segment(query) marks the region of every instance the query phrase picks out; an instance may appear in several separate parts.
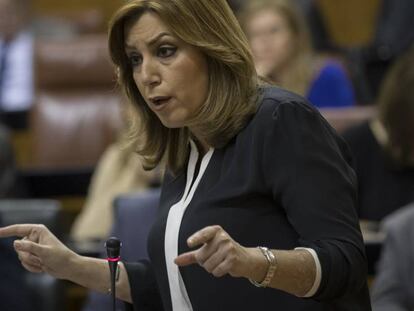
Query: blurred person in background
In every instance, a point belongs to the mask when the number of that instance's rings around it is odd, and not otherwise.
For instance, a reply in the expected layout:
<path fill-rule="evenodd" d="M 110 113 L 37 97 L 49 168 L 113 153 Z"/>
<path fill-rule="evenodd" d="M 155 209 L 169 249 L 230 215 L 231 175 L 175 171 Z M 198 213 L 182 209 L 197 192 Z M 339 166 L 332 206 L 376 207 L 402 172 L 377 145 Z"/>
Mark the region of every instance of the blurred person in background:
<path fill-rule="evenodd" d="M 378 106 L 379 111 L 377 117 L 367 122 L 347 130 L 343 135 L 353 152 L 359 184 L 359 217 L 364 220 L 379 221 L 392 212 L 414 200 L 414 47 L 395 63 L 386 77 L 379 95 Z"/>
<path fill-rule="evenodd" d="M 127 142 L 127 124 L 132 124 L 131 117 L 128 115 L 133 113 L 132 109 L 125 108 L 121 110 L 121 116 L 124 126 L 119 130 L 117 140 L 106 148 L 105 152 L 101 156 L 92 177 L 91 183 L 89 187 L 86 202 L 71 228 L 71 240 L 78 242 L 82 242 L 95 241 L 107 239 L 113 224 L 113 202 L 116 197 L 122 194 L 144 191 L 151 187 L 160 186 L 161 180 L 161 173 L 158 169 L 149 171 L 144 169 L 143 164 L 143 158 L 136 152 L 137 146 Z M 136 126 L 141 126 L 138 121 Z"/>
<path fill-rule="evenodd" d="M 289 90 L 305 96 L 314 105 L 319 108 L 332 107 L 347 107 L 355 105 L 355 97 L 352 84 L 340 62 L 336 60 L 316 56 L 313 50 L 305 19 L 294 1 L 288 0 L 251 0 L 246 2 L 240 16 L 241 22 L 248 37 L 254 56 L 255 63 L 258 74 Z"/>
<path fill-rule="evenodd" d="M 30 22 L 31 4 L 30 0 L 0 0 L 0 113 L 9 112 L 24 111 L 29 109 L 32 103 L 34 90 L 33 81 L 33 37 L 30 28 Z"/>
<path fill-rule="evenodd" d="M 385 218 L 382 224 L 382 230 L 387 235 L 383 243 L 381 255 L 375 279 L 371 289 L 372 305 L 374 311 L 409 311 L 414 310 L 414 289 L 413 285 L 414 277 L 414 248 L 412 242 L 414 238 L 414 203 L 411 204 L 391 214 Z"/>
<path fill-rule="evenodd" d="M 158 170 L 148 171 L 144 170 L 142 159 L 135 151 L 133 146 L 123 146 L 121 139 L 108 147 L 102 156 L 93 175 L 85 204 L 81 212 L 76 219 L 71 230 L 71 238 L 78 242 L 94 240 L 103 240 L 107 238 L 113 222 L 113 202 L 114 198 L 121 194 L 143 191 L 152 186 L 160 185 L 160 174 Z"/>

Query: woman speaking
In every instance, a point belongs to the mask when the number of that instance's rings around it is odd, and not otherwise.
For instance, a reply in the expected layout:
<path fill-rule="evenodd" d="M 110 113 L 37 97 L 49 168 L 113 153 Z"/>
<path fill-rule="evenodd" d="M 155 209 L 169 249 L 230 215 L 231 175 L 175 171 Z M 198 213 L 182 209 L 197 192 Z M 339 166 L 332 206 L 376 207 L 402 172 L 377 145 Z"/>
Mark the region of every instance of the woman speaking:
<path fill-rule="evenodd" d="M 117 297 L 133 304 L 136 310 L 196 311 L 205 310 L 371 310 L 366 282 L 366 259 L 355 207 L 356 195 L 355 174 L 347 163 L 349 156 L 346 146 L 317 111 L 299 96 L 263 83 L 257 76 L 246 38 L 225 0 L 131 0 L 115 14 L 110 25 L 109 38 L 110 53 L 119 73 L 119 82 L 128 97 L 133 110 L 130 138 L 137 150 L 146 160 L 146 168 L 151 169 L 162 162 L 166 169 L 157 219 L 148 238 L 149 260 L 120 264 L 120 274 L 116 286 Z M 45 272 L 95 290 L 107 292 L 110 285 L 107 263 L 103 260 L 79 256 L 67 248 L 43 226 L 21 224 L 0 229 L 0 236 L 18 236 L 24 239 L 15 242 L 15 248 L 24 267 L 33 272 Z"/>

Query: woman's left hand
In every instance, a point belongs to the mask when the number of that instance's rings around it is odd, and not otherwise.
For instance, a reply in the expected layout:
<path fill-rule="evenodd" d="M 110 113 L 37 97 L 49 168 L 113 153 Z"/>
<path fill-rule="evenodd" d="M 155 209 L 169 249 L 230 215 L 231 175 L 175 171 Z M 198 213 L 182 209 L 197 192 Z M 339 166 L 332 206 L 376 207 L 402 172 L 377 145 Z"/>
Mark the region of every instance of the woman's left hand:
<path fill-rule="evenodd" d="M 257 279 L 261 275 L 265 276 L 267 267 L 266 259 L 257 248 L 247 248 L 242 246 L 231 238 L 227 232 L 221 227 L 216 225 L 206 227 L 193 234 L 187 241 L 189 247 L 202 246 L 196 250 L 181 254 L 175 259 L 175 263 L 180 266 L 185 266 L 197 263 L 207 271 L 217 277 L 220 277 L 228 274 L 234 277 L 243 277 Z"/>

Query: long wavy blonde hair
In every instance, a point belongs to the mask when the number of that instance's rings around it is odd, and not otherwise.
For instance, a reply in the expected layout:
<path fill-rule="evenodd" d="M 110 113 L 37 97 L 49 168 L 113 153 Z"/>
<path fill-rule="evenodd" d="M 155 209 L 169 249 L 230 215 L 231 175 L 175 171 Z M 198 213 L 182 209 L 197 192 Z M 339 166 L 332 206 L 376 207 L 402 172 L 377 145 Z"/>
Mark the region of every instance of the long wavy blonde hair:
<path fill-rule="evenodd" d="M 313 65 L 315 62 L 313 50 L 311 44 L 310 35 L 307 29 L 305 19 L 302 13 L 293 0 L 247 0 L 240 13 L 239 18 L 244 29 L 246 32 L 251 18 L 257 13 L 265 11 L 271 11 L 281 16 L 286 22 L 290 32 L 293 37 L 294 46 L 293 46 L 289 61 L 289 65 L 281 78 L 277 81 L 272 81 L 285 88 L 299 94 L 306 96 L 314 75 L 315 69 Z"/>
<path fill-rule="evenodd" d="M 125 41 L 125 27 L 138 20 L 143 13 L 150 11 L 156 13 L 167 26 L 173 34 L 186 43 L 195 47 L 205 55 L 208 66 L 209 84 L 207 100 L 192 121 L 202 133 L 202 139 L 214 147 L 222 147 L 241 130 L 249 118 L 257 109 L 256 98 L 258 81 L 252 57 L 247 40 L 236 19 L 225 0 L 135 0 L 127 3 L 116 12 L 110 23 L 109 36 L 109 48 L 112 60 L 119 70 L 119 83 L 126 94 L 132 107 L 129 136 L 131 144 L 136 144 L 138 153 L 144 156 L 146 168 L 151 169 L 165 159 L 167 167 L 176 173 L 183 168 L 188 156 L 188 145 L 191 134 L 187 128 L 166 128 L 148 107 L 141 95 L 134 81 L 132 68 L 124 49 Z"/>

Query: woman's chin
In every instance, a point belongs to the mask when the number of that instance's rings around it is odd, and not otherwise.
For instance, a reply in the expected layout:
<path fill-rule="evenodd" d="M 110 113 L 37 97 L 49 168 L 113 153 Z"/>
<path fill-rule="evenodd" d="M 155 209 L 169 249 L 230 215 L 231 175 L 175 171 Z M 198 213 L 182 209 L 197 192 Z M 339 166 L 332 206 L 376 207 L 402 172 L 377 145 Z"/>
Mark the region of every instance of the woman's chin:
<path fill-rule="evenodd" d="M 170 120 L 162 119 L 160 118 L 161 123 L 166 127 L 171 129 L 180 128 L 181 128 L 185 126 L 184 122 L 182 122 L 175 120 Z"/>

